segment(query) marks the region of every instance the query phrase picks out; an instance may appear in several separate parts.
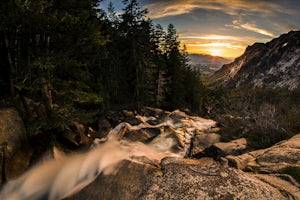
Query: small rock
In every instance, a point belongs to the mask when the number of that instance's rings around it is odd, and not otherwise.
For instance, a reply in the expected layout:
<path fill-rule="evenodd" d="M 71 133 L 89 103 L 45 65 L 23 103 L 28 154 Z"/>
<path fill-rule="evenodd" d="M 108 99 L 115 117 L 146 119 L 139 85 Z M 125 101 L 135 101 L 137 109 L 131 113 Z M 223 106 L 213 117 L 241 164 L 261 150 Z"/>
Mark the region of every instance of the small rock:
<path fill-rule="evenodd" d="M 208 148 L 214 144 L 218 142 L 220 142 L 220 137 L 222 137 L 218 134 L 214 133 L 207 134 L 203 133 L 199 133 L 195 134 L 192 145 L 193 149 L 192 147 L 191 156 L 194 157 L 203 157 L 200 155 L 203 155 L 203 151 L 207 148 Z"/>
<path fill-rule="evenodd" d="M 139 130 L 137 130 L 129 131 L 124 134 L 123 138 L 132 141 L 149 142 L 150 142 L 150 140 L 162 133 L 161 132 L 159 128 L 143 128 Z"/>
<path fill-rule="evenodd" d="M 206 156 L 207 155 L 216 158 L 214 159 L 219 159 L 220 157 L 224 157 L 228 155 L 238 155 L 244 153 L 247 148 L 247 141 L 245 138 L 242 138 L 228 142 L 219 142 L 214 144 L 210 147 L 204 150 Z"/>

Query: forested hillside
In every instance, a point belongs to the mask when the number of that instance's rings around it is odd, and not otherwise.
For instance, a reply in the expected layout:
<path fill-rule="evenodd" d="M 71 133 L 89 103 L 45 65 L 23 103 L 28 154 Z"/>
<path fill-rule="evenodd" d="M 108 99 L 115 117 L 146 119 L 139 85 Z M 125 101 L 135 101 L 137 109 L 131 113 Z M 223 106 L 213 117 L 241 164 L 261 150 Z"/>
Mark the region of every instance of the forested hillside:
<path fill-rule="evenodd" d="M 189 108 L 199 112 L 204 112 L 204 95 L 206 91 L 198 76 L 188 65 L 187 53 L 178 40 L 176 30 L 171 23 L 166 31 L 159 25 L 154 24 L 147 15 L 147 10 L 140 8 L 136 0 L 123 0 L 124 8 L 121 13 L 116 14 L 111 3 L 106 12 L 100 9 L 101 0 L 60 0 L 48 1 L 44 0 L 36 1 L 32 0 L 20 1 L 8 0 L 1 3 L 0 11 L 0 55 L 1 59 L 0 88 L 1 104 L 17 106 L 21 110 L 28 121 L 34 121 L 36 127 L 41 127 L 51 119 L 76 119 L 88 121 L 92 121 L 97 114 L 112 108 L 126 107 L 156 106 L 170 109 L 177 108 Z"/>

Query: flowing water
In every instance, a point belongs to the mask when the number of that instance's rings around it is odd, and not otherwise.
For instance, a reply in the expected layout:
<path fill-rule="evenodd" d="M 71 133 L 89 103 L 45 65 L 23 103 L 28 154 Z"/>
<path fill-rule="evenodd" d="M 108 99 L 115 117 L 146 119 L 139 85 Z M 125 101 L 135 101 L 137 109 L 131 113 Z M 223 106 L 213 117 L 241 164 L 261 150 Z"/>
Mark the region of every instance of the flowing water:
<path fill-rule="evenodd" d="M 110 174 L 116 172 L 118 164 L 123 160 L 127 159 L 136 162 L 140 162 L 134 158 L 144 156 L 153 161 L 154 163 L 159 164 L 162 159 L 166 157 L 184 157 L 190 148 L 191 140 L 196 130 L 202 131 L 211 127 L 215 127 L 216 122 L 198 117 L 188 116 L 184 113 L 176 111 L 170 114 L 177 114 L 177 116 L 181 116 L 180 120 L 169 118 L 160 124 L 154 126 L 148 124 L 146 119 L 141 119 L 142 123 L 138 125 L 134 126 L 127 123 L 122 123 L 115 127 L 109 134 L 105 143 L 94 146 L 89 152 L 64 157 L 54 160 L 48 160 L 32 168 L 18 178 L 7 183 L 0 193 L 0 200 L 43 200 L 41 199 L 58 200 L 67 197 L 77 192 L 96 179 L 99 174 Z M 139 142 L 131 142 L 117 139 L 124 128 L 128 130 L 138 130 L 142 128 L 162 128 L 165 127 L 171 127 L 167 130 L 175 132 L 180 140 L 183 148 L 176 152 L 171 152 L 172 147 L 179 141 L 171 137 L 169 131 L 163 132 L 147 145 Z"/>
<path fill-rule="evenodd" d="M 118 163 L 126 159 L 133 159 L 134 157 L 145 156 L 155 162 L 160 162 L 161 159 L 168 156 L 178 157 L 178 155 L 167 152 L 162 152 L 138 142 L 119 141 L 111 134 L 105 143 L 98 146 L 86 153 L 74 155 L 57 160 L 50 160 L 34 167 L 17 179 L 9 182 L 4 188 L 0 194 L 0 200 L 27 200 L 46 199 L 53 200 L 62 199 L 75 193 L 90 183 L 101 173 L 108 174 L 116 172 Z"/>

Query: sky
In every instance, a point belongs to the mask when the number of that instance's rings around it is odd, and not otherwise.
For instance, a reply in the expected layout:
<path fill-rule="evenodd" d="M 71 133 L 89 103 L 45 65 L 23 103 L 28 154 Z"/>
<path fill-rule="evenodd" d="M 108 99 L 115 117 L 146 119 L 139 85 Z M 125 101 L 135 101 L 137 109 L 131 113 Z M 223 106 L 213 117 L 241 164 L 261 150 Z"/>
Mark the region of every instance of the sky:
<path fill-rule="evenodd" d="M 166 28 L 171 22 L 175 27 L 181 43 L 186 45 L 188 53 L 194 53 L 211 55 L 216 56 L 220 56 L 232 59 L 243 54 L 246 47 L 256 42 L 267 42 L 279 36 L 292 30 L 300 30 L 300 0 L 138 0 L 139 5 L 143 8 L 147 8 L 149 12 L 148 14 L 155 24 L 160 24 Z M 103 0 L 100 6 L 106 8 L 107 4 L 111 1 L 117 12 L 121 10 L 123 5 L 121 0 Z"/>

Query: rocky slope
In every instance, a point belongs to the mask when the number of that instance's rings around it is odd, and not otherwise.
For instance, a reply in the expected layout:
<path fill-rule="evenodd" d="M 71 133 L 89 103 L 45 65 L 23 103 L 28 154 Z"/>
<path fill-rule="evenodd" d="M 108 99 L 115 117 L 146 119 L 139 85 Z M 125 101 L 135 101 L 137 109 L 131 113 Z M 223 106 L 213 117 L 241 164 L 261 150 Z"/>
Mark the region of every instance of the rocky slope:
<path fill-rule="evenodd" d="M 116 127 L 115 130 L 124 140 L 145 141 L 145 127 L 158 128 L 162 131 L 153 138 L 147 145 L 158 142 L 164 144 L 164 151 L 171 149 L 173 153 L 183 155 L 178 158 L 166 158 L 158 163 L 145 158 L 138 161 L 130 160 L 122 162 L 117 173 L 113 175 L 101 175 L 90 185 L 70 198 L 79 200 L 88 197 L 93 200 L 102 195 L 108 199 L 240 199 L 300 199 L 300 185 L 285 169 L 291 167 L 299 171 L 300 139 L 298 135 L 271 148 L 247 153 L 247 141 L 243 138 L 226 143 L 220 141 L 220 136 L 216 136 L 214 124 L 201 118 L 190 116 L 181 111 L 167 112 L 157 109 L 144 112 L 142 123 L 134 126 L 123 122 L 119 125 L 122 129 Z M 190 154 L 182 154 L 183 149 L 191 149 Z M 257 166 L 250 171 L 248 166 L 253 166 L 255 160 Z M 172 127 L 172 131 L 168 130 L 167 126 Z M 248 154 L 253 156 L 250 160 Z M 166 149 L 167 144 L 172 144 Z M 155 141 L 155 137 L 160 139 Z"/>
<path fill-rule="evenodd" d="M 0 193 L 0 199 L 61 199 L 66 197 L 70 199 L 115 199 L 273 199 L 300 199 L 299 173 L 300 169 L 300 136 L 297 135 L 270 148 L 247 153 L 247 141 L 243 138 L 228 143 L 220 142 L 221 137 L 217 133 L 216 122 L 196 116 L 191 116 L 179 110 L 171 112 L 150 108 L 145 108 L 139 113 L 129 111 L 113 112 L 99 120 L 99 134 L 92 145 L 90 151 L 80 154 L 66 156 L 58 150 L 55 142 L 52 150 L 54 159 L 49 160 L 31 169 L 15 180 L 8 183 Z M 10 123 L 2 123 L 2 130 L 6 130 L 1 133 L 3 138 L 9 137 L 10 133 L 5 127 L 11 126 Z M 109 125 L 113 128 L 110 131 L 106 129 Z M 8 116 L 0 116 L 0 121 Z M 24 156 L 24 160 L 30 159 Z"/>
<path fill-rule="evenodd" d="M 299 88 L 300 84 L 300 31 L 292 31 L 279 37 L 267 43 L 256 43 L 246 49 L 244 54 L 236 59 L 231 63 L 225 65 L 210 78 L 219 84 L 226 87 L 233 88 L 245 85 L 252 84 L 257 87 L 285 88 L 292 90 Z"/>

